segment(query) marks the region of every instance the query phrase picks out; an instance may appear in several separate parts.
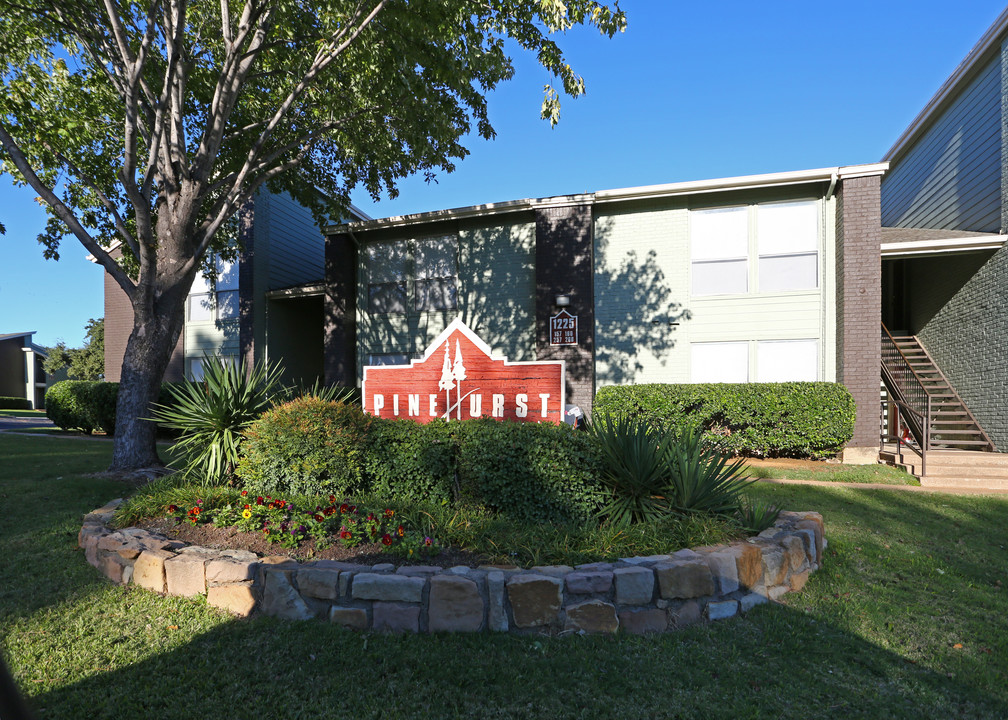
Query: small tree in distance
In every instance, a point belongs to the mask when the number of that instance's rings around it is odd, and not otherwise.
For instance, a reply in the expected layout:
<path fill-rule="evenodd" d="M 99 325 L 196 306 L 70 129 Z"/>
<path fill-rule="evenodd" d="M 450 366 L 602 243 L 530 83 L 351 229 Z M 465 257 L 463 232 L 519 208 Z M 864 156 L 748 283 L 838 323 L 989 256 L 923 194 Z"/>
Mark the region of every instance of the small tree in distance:
<path fill-rule="evenodd" d="M 361 183 L 373 197 L 396 194 L 396 180 L 415 173 L 449 172 L 468 152 L 461 142 L 473 126 L 482 138 L 495 136 L 487 115 L 486 94 L 515 73 L 505 43 L 533 54 L 569 96 L 582 94 L 585 86 L 550 35 L 580 24 L 593 26 L 609 38 L 626 26 L 620 6 L 585 0 L 149 0 L 140 3 L 123 0 L 0 0 L 0 170 L 36 190 L 50 216 L 40 239 L 47 257 L 58 258 L 61 238 L 72 235 L 91 253 L 129 298 L 134 318 L 122 365 L 111 470 L 128 470 L 158 464 L 153 425 L 145 421 L 184 321 L 184 300 L 209 251 L 233 249 L 233 219 L 260 187 L 288 191 L 322 221 L 343 214 L 350 189 Z M 554 124 L 559 116 L 558 90 L 547 84 L 541 115 Z M 113 259 L 112 247 L 121 249 L 122 259 Z"/>
<path fill-rule="evenodd" d="M 66 367 L 69 379 L 97 381 L 104 379 L 104 318 L 89 319 L 85 327 L 85 342 L 82 348 L 67 348 L 66 343 L 61 340 L 53 347 L 48 349 L 48 357 L 43 364 L 45 372 L 51 375 Z"/>

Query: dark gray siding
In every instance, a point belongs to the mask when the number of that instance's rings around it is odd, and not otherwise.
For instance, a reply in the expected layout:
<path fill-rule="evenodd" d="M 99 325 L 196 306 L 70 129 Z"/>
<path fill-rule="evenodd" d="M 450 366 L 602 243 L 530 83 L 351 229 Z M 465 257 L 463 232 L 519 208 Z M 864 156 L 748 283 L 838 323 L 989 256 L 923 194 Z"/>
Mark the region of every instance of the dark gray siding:
<path fill-rule="evenodd" d="M 282 288 L 312 282 L 322 282 L 324 278 L 324 237 L 309 211 L 299 204 L 287 193 L 277 194 L 261 193 L 256 199 L 255 222 L 258 227 L 263 222 L 268 229 L 269 243 L 268 260 L 269 274 L 268 289 Z"/>
<path fill-rule="evenodd" d="M 1000 56 L 995 56 L 906 154 L 898 159 L 883 180 L 881 191 L 882 225 L 886 227 L 915 227 L 995 232 L 1000 231 L 1001 172 L 1001 79 Z"/>

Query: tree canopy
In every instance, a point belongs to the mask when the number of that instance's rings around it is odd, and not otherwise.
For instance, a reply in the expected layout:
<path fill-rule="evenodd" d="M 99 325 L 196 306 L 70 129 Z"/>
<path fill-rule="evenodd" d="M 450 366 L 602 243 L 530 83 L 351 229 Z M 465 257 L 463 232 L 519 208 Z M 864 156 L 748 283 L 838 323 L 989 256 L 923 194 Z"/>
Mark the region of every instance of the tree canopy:
<path fill-rule="evenodd" d="M 61 340 L 53 347 L 48 349 L 48 357 L 43 364 L 45 372 L 51 375 L 66 367 L 68 379 L 98 381 L 104 377 L 104 318 L 89 319 L 85 327 L 85 340 L 82 348 L 70 348 Z"/>
<path fill-rule="evenodd" d="M 138 465 L 155 458 L 152 431 L 142 437 L 147 453 L 126 452 L 124 434 L 135 436 L 182 326 L 184 298 L 209 249 L 233 248 L 235 216 L 261 186 L 289 192 L 322 219 L 340 214 L 351 188 L 361 184 L 372 196 L 395 195 L 397 179 L 416 173 L 450 172 L 467 153 L 463 139 L 473 129 L 486 139 L 495 135 L 487 113 L 486 94 L 515 74 L 509 47 L 532 53 L 556 81 L 546 86 L 541 115 L 554 124 L 559 117 L 559 94 L 583 94 L 584 82 L 568 63 L 555 37 L 576 24 L 591 25 L 610 38 L 626 26 L 620 6 L 585 0 L 154 0 L 141 3 L 119 0 L 0 0 L 0 170 L 36 190 L 51 217 L 39 238 L 47 257 L 58 258 L 61 239 L 71 236 L 79 240 L 131 299 L 135 327 L 125 350 L 114 466 Z"/>

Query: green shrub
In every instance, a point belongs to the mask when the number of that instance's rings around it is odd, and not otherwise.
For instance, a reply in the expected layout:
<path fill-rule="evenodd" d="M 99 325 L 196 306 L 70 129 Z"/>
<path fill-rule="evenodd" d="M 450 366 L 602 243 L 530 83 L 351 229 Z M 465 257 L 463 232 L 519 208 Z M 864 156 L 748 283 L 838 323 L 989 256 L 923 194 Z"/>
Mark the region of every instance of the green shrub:
<path fill-rule="evenodd" d="M 64 430 L 80 430 L 90 435 L 99 425 L 92 398 L 92 388 L 96 383 L 89 381 L 66 380 L 58 382 L 48 388 L 45 395 L 46 415 L 58 427 Z"/>
<path fill-rule="evenodd" d="M 587 434 L 578 432 L 569 426 L 479 419 L 449 424 L 454 430 L 458 445 L 457 466 L 459 487 L 463 499 L 478 503 L 516 519 L 533 522 L 582 521 L 596 514 L 601 496 L 601 488 L 598 480 L 602 467 L 598 451 Z"/>
<path fill-rule="evenodd" d="M 31 409 L 31 403 L 28 399 L 24 398 L 4 396 L 0 396 L 0 409 L 26 410 Z"/>
<path fill-rule="evenodd" d="M 819 459 L 835 456 L 852 437 L 856 405 L 849 393 L 841 384 L 821 382 L 789 382 L 784 383 L 710 384 L 685 385 L 663 384 L 602 387 L 596 395 L 594 409 L 595 417 L 624 414 L 640 418 L 657 429 L 677 434 L 689 427 L 701 427 L 704 441 L 734 455 L 761 457 L 805 457 Z"/>
<path fill-rule="evenodd" d="M 291 495 L 336 495 L 342 499 L 363 488 L 363 472 L 366 432 L 372 420 L 357 404 L 329 401 L 310 395 L 270 408 L 245 429 L 241 458 L 235 472 L 250 492 L 260 495 L 286 496 Z"/>
<path fill-rule="evenodd" d="M 105 382 L 94 382 L 91 386 L 88 395 L 89 408 L 96 426 L 108 435 L 113 435 L 115 429 L 116 415 L 116 407 L 119 387 L 119 383 Z"/>
<path fill-rule="evenodd" d="M 676 438 L 670 435 L 662 437 L 645 422 L 637 417 L 602 415 L 588 426 L 588 433 L 597 446 L 603 462 L 603 468 L 600 477 L 607 490 L 607 498 L 601 512 L 613 524 L 623 526 L 636 522 L 649 521 L 667 514 L 670 508 L 668 494 L 670 475 L 668 457 L 671 443 Z"/>
<path fill-rule="evenodd" d="M 671 508 L 682 513 L 703 513 L 719 515 L 729 515 L 736 512 L 743 498 L 742 492 L 755 481 L 746 479 L 743 470 L 744 461 L 740 460 L 730 463 L 728 456 L 711 447 L 705 447 L 700 433 L 695 428 L 687 428 L 678 434 L 668 445 L 667 458 L 670 479 L 667 491 L 668 501 Z"/>
<path fill-rule="evenodd" d="M 456 442 L 453 433 L 454 423 L 434 422 L 423 424 L 407 419 L 383 419 L 375 418 L 369 429 L 364 469 L 370 491 L 376 496 L 408 502 L 428 502 L 436 504 L 452 500 L 454 496 Z"/>
<path fill-rule="evenodd" d="M 203 381 L 175 384 L 169 387 L 170 404 L 156 404 L 152 411 L 153 420 L 180 433 L 173 447 L 184 463 L 182 473 L 207 486 L 226 482 L 238 463 L 241 434 L 269 405 L 281 373 L 281 367 L 257 364 L 248 372 L 244 362 L 235 364 L 222 359 L 203 355 Z"/>

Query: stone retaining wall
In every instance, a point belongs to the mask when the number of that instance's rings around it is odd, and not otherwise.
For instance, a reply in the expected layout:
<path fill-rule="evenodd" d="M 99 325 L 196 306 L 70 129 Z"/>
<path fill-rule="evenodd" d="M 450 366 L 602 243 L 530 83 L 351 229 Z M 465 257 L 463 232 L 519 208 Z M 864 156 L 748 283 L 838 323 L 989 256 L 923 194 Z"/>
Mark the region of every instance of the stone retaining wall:
<path fill-rule="evenodd" d="M 245 617 L 254 612 L 292 619 L 322 618 L 353 629 L 397 632 L 480 631 L 551 634 L 569 633 L 663 632 L 705 620 L 725 619 L 803 587 L 810 573 L 819 567 L 825 545 L 822 517 L 817 513 L 782 512 L 774 527 L 744 542 L 577 566 L 550 566 L 525 569 L 492 566 L 468 567 L 395 566 L 391 563 L 367 566 L 331 561 L 297 562 L 282 556 L 259 557 L 249 552 L 189 546 L 137 528 L 111 530 L 108 526 L 119 499 L 87 515 L 78 538 L 88 561 L 115 583 L 132 584 L 161 593 L 182 596 L 205 595 L 209 604 Z"/>

